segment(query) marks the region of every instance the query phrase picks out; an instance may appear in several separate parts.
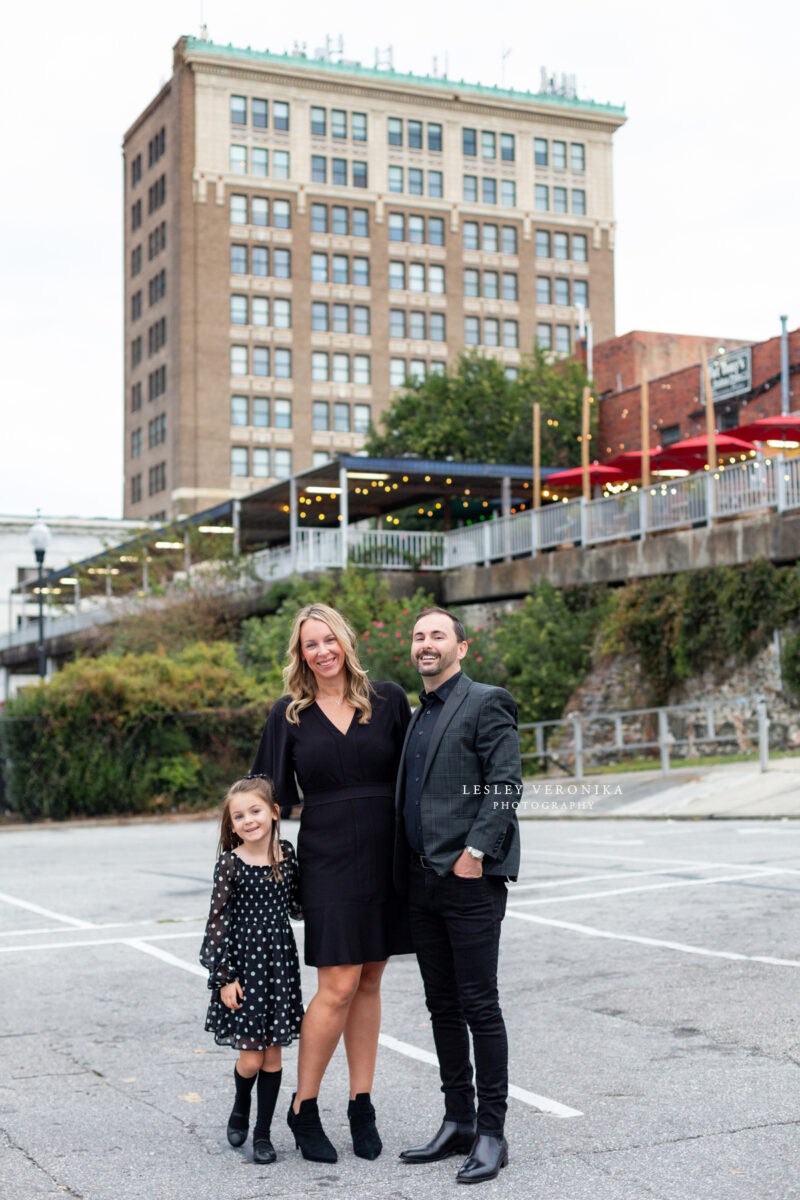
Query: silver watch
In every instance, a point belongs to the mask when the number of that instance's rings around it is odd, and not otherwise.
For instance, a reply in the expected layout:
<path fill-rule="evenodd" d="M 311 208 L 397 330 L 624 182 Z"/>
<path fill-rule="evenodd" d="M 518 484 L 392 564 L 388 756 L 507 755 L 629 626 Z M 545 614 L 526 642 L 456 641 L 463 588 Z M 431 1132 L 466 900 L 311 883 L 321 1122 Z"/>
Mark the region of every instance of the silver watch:
<path fill-rule="evenodd" d="M 468 854 L 475 859 L 480 860 L 484 858 L 484 852 L 480 850 L 470 846 L 466 846 L 465 848 Z"/>

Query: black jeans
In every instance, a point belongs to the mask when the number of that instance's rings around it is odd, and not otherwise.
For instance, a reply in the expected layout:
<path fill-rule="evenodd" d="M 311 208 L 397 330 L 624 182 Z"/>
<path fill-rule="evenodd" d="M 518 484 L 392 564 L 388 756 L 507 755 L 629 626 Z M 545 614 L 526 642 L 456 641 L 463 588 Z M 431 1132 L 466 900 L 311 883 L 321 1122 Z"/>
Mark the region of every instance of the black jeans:
<path fill-rule="evenodd" d="M 497 991 L 497 969 L 500 929 L 506 906 L 506 887 L 504 878 L 490 875 L 470 880 L 450 874 L 441 878 L 433 869 L 424 867 L 413 854 L 409 880 L 409 917 L 413 943 L 418 958 L 439 1061 L 446 1119 L 465 1121 L 473 1118 L 476 1102 L 468 1036 L 472 1034 L 478 1102 L 478 1131 L 497 1136 L 502 1135 L 507 1105 L 508 1079 L 508 1043 Z"/>

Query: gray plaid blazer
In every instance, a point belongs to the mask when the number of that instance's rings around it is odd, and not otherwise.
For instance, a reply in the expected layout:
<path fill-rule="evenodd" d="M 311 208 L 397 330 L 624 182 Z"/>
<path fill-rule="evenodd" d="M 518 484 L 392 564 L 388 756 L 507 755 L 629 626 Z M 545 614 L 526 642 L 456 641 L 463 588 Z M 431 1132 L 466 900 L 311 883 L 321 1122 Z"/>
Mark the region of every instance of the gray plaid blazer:
<path fill-rule="evenodd" d="M 484 851 L 483 872 L 516 879 L 519 870 L 520 844 L 515 802 L 521 797 L 521 765 L 517 723 L 517 707 L 511 695 L 503 688 L 477 683 L 462 674 L 448 696 L 433 733 L 424 768 L 421 814 L 425 854 L 438 874 L 447 875 L 467 844 Z M 407 730 L 396 786 L 396 831 L 394 870 L 397 887 L 405 891 L 410 854 L 403 818 L 405 795 L 405 751 L 422 709 L 417 709 Z"/>

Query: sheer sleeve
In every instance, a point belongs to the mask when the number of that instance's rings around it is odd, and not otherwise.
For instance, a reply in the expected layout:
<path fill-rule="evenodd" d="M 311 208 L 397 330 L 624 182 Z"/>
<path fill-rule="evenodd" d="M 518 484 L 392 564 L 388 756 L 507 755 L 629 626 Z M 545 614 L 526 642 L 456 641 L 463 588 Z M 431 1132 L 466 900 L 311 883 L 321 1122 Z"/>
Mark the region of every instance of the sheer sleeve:
<path fill-rule="evenodd" d="M 250 774 L 252 776 L 265 776 L 271 780 L 275 789 L 276 800 L 282 808 L 289 808 L 300 803 L 295 776 L 289 724 L 286 719 L 287 700 L 283 698 L 274 704 L 266 721 Z"/>
<path fill-rule="evenodd" d="M 208 988 L 216 990 L 236 980 L 239 974 L 235 959 L 232 923 L 232 896 L 235 885 L 236 869 L 236 856 L 226 851 L 218 859 L 215 868 L 210 911 L 200 955 L 200 962 L 209 972 Z"/>
<path fill-rule="evenodd" d="M 299 866 L 296 854 L 291 844 L 286 841 L 280 841 L 284 859 L 283 867 L 288 886 L 288 895 L 289 915 L 293 920 L 304 920 L 300 897 L 299 876 Z"/>

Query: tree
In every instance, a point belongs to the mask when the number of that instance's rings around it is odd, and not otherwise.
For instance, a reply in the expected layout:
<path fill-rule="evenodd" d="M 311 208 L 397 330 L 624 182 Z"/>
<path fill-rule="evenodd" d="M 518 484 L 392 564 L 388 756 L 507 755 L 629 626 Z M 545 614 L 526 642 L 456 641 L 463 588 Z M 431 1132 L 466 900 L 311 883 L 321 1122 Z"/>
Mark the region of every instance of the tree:
<path fill-rule="evenodd" d="M 419 381 L 408 381 L 381 418 L 382 432 L 372 429 L 366 445 L 369 455 L 396 457 L 411 453 L 425 459 L 451 459 L 455 461 L 529 464 L 532 459 L 532 416 L 534 400 L 540 402 L 542 418 L 542 465 L 563 467 L 579 465 L 582 391 L 588 380 L 582 365 L 571 360 L 550 363 L 542 351 L 538 349 L 521 364 L 517 380 L 506 379 L 502 362 L 471 352 L 460 356 L 454 371 Z"/>

